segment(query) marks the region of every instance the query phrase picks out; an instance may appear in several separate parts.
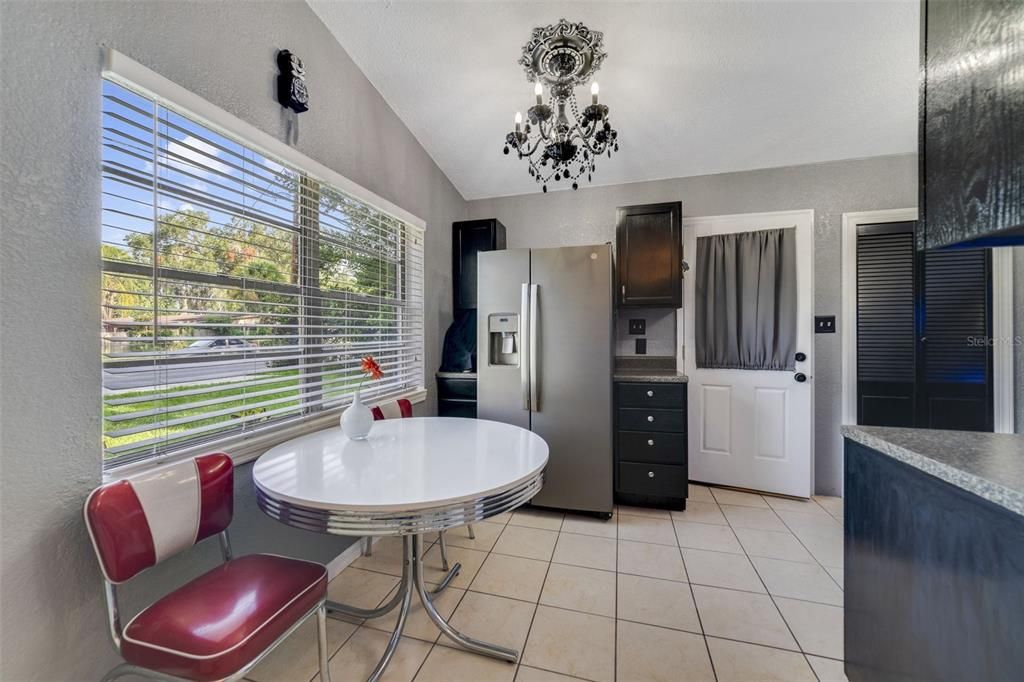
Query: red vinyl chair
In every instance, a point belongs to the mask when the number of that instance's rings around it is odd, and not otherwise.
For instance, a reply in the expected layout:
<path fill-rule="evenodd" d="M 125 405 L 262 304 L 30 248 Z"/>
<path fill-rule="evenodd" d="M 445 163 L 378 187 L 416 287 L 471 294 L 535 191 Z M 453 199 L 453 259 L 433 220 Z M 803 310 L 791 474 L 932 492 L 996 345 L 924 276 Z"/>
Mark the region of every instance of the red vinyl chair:
<path fill-rule="evenodd" d="M 371 409 L 375 421 L 396 418 L 409 418 L 413 416 L 412 402 L 404 398 L 379 404 Z M 439 544 L 442 561 L 442 568 L 446 571 L 450 569 L 447 557 L 447 548 L 443 530 L 439 534 Z M 363 555 L 369 557 L 372 553 L 372 537 L 364 537 Z M 466 525 L 470 539 L 475 539 L 475 534 L 471 525 Z"/>
<path fill-rule="evenodd" d="M 124 661 L 103 678 L 110 681 L 128 673 L 161 680 L 238 680 L 311 616 L 317 618 L 321 681 L 329 682 L 326 639 L 326 613 L 327 571 L 321 564 L 268 554 L 256 554 L 233 558 L 227 529 L 233 517 L 233 465 L 227 454 L 215 453 L 161 467 L 139 476 L 106 484 L 92 491 L 84 505 L 85 521 L 103 574 L 110 629 L 114 644 Z M 116 587 L 149 568 L 213 535 L 218 535 L 224 563 L 148 605 L 122 628 Z"/>

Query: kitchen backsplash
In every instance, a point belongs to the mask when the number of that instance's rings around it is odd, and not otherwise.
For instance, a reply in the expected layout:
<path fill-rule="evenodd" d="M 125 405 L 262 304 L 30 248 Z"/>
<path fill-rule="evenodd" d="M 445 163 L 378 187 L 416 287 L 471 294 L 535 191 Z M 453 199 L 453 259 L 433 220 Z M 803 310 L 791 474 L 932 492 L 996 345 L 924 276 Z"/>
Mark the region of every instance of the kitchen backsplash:
<path fill-rule="evenodd" d="M 616 337 L 616 356 L 635 356 L 635 339 L 642 338 L 647 340 L 647 356 L 674 356 L 676 352 L 676 309 L 632 309 L 625 308 L 617 310 Z M 629 335 L 629 319 L 644 319 L 646 326 L 645 335 Z"/>

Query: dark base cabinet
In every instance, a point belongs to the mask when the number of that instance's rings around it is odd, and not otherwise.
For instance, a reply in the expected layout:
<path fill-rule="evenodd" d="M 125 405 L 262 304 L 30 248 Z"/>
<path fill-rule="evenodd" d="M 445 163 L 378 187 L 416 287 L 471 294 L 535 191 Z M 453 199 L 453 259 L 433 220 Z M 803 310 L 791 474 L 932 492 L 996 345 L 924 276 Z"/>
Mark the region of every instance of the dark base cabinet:
<path fill-rule="evenodd" d="M 477 418 L 477 383 L 476 375 L 472 374 L 464 377 L 458 376 L 454 377 L 450 375 L 444 376 L 440 375 L 436 377 L 438 393 L 438 416 L 447 417 Z"/>
<path fill-rule="evenodd" d="M 685 509 L 688 485 L 686 422 L 686 384 L 623 382 L 617 382 L 615 390 L 616 409 L 615 448 L 615 484 L 616 500 L 621 503 L 639 506 L 651 506 L 681 510 Z"/>
<path fill-rule="evenodd" d="M 965 491 L 848 439 L 845 446 L 845 560 L 844 577 L 846 673 L 851 682 L 873 681 L 945 680 L 950 682 L 1020 680 L 1024 672 L 1024 518 Z"/>

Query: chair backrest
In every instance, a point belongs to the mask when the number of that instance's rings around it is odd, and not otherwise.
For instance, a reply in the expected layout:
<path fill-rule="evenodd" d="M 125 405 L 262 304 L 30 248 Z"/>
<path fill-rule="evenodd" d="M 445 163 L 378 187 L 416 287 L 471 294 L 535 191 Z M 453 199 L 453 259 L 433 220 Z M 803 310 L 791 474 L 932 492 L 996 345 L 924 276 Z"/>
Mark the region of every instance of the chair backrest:
<path fill-rule="evenodd" d="M 396 418 L 409 418 L 413 416 L 412 402 L 405 398 L 381 404 L 372 408 L 372 412 L 374 420 L 380 420 Z"/>
<path fill-rule="evenodd" d="M 228 527 L 233 516 L 233 463 L 225 453 L 213 453 L 154 469 L 138 476 L 109 483 L 94 490 L 86 500 L 84 511 L 85 521 L 104 575 L 111 583 L 121 583 L 163 560 Z"/>

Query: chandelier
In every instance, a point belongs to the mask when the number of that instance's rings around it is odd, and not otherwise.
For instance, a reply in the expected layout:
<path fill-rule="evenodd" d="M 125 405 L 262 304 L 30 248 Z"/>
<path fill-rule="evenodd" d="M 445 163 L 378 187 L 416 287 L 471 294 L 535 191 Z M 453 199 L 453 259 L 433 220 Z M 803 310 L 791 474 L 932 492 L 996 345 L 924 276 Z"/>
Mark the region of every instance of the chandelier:
<path fill-rule="evenodd" d="M 529 41 L 523 48 L 519 64 L 523 66 L 529 81 L 533 82 L 536 103 L 527 110 L 527 121 L 524 126 L 521 112 L 515 113 L 515 130 L 507 134 L 503 151 L 507 156 L 513 149 L 520 159 L 528 159 L 528 171 L 546 193 L 550 181 L 569 183 L 575 191 L 583 175 L 591 182 L 598 157 L 618 151 L 617 132 L 610 125 L 608 107 L 599 103 L 599 86 L 595 80 L 591 85 L 591 103 L 580 112 L 574 88 L 591 80 L 606 56 L 602 49 L 603 34 L 580 23 L 572 24 L 562 18 L 557 24 L 535 28 Z M 549 95 L 545 104 L 545 86 Z"/>

